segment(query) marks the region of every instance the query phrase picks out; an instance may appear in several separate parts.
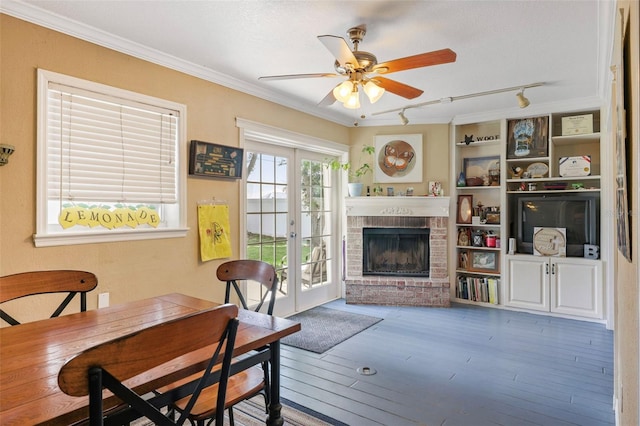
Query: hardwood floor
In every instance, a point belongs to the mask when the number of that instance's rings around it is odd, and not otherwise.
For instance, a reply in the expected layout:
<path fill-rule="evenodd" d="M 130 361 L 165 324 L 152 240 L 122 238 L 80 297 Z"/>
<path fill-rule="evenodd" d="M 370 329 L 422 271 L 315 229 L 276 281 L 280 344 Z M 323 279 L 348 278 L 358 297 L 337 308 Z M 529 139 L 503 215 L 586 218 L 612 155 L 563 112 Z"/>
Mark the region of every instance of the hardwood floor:
<path fill-rule="evenodd" d="M 613 333 L 600 324 L 454 303 L 451 308 L 430 308 L 348 305 L 340 299 L 323 306 L 384 318 L 384 320 L 320 355 L 284 345 L 282 349 L 282 396 L 353 426 L 380 425 L 476 426 L 493 425 L 614 425 L 613 400 Z M 355 369 L 366 366 L 377 370 L 377 375 L 360 375 Z"/>

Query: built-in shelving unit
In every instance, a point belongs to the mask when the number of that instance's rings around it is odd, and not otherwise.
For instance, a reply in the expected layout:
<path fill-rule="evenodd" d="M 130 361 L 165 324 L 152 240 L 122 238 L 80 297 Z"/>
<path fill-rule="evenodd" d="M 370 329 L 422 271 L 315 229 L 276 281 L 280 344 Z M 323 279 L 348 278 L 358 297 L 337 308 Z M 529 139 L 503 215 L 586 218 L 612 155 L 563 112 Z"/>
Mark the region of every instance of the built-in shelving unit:
<path fill-rule="evenodd" d="M 515 247 L 513 253 L 508 253 L 509 237 L 515 237 L 514 221 L 522 220 L 515 210 L 516 200 L 523 197 L 533 197 L 573 199 L 580 195 L 598 197 L 601 190 L 601 159 L 600 110 L 588 110 L 557 113 L 533 117 L 537 133 L 533 135 L 537 145 L 525 146 L 532 143 L 531 134 L 516 135 L 515 124 L 528 118 L 502 120 L 454 125 L 452 129 L 451 181 L 450 256 L 451 297 L 458 302 L 540 311 L 567 316 L 600 320 L 604 317 L 602 261 L 596 258 L 585 258 L 575 250 L 567 257 L 526 253 Z"/>
<path fill-rule="evenodd" d="M 474 123 L 454 126 L 453 137 L 452 173 L 451 178 L 453 184 L 451 194 L 455 208 L 452 213 L 453 230 L 452 235 L 451 268 L 454 279 L 452 283 L 452 297 L 459 301 L 491 305 L 500 304 L 500 292 L 502 251 L 501 247 L 503 228 L 500 220 L 501 208 L 504 195 L 503 187 L 502 154 L 504 139 L 503 123 L 499 121 L 481 123 Z"/>

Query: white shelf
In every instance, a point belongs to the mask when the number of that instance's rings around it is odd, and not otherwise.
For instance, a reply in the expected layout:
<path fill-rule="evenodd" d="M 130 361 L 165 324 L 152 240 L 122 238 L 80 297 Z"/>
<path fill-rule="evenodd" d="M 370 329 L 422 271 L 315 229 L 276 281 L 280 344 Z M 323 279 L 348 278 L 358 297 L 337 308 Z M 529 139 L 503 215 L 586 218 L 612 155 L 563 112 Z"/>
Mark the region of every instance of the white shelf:
<path fill-rule="evenodd" d="M 571 181 L 594 180 L 599 180 L 601 179 L 600 175 L 588 175 L 590 176 L 567 177 L 563 177 L 529 178 L 511 178 L 506 180 L 507 183 L 518 183 L 523 182 L 527 183 L 534 182 L 554 182 Z"/>
<path fill-rule="evenodd" d="M 521 191 L 517 190 L 507 191 L 508 194 L 539 193 L 551 193 L 555 194 L 560 193 L 572 193 L 595 192 L 599 192 L 601 191 L 598 187 L 593 189 L 576 189 L 554 190 L 545 190 L 525 191 Z"/>
<path fill-rule="evenodd" d="M 552 140 L 555 145 L 559 145 L 572 144 L 583 142 L 599 142 L 600 138 L 600 132 L 594 133 L 578 135 L 557 136 L 553 136 Z"/>
<path fill-rule="evenodd" d="M 478 272 L 474 271 L 470 271 L 462 269 L 456 269 L 456 273 L 462 275 L 474 275 L 490 277 L 500 277 L 500 272 L 496 273 Z"/>
<path fill-rule="evenodd" d="M 495 251 L 500 251 L 501 249 L 502 248 L 486 247 L 466 246 L 456 246 L 457 249 L 467 249 L 476 250 Z"/>
<path fill-rule="evenodd" d="M 463 142 L 458 142 L 454 145 L 461 148 L 472 147 L 485 146 L 496 145 L 500 145 L 503 143 L 502 139 L 493 139 L 495 140 L 481 141 L 475 141 L 468 144 L 467 144 Z"/>
<path fill-rule="evenodd" d="M 502 187 L 500 186 L 465 186 L 463 187 L 456 187 L 457 190 L 486 190 L 499 189 Z"/>
<path fill-rule="evenodd" d="M 547 162 L 549 161 L 549 157 L 525 157 L 523 158 L 510 158 L 506 159 L 507 163 L 520 163 L 524 162 L 528 163 L 541 162 Z"/>

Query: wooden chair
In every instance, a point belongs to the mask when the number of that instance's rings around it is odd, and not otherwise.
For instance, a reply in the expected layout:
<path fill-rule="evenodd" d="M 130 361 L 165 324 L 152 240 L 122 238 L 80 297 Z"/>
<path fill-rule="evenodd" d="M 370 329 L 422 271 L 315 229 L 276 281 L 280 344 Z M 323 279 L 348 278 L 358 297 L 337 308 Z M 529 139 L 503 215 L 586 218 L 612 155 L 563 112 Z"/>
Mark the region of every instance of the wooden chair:
<path fill-rule="evenodd" d="M 167 322 L 103 343 L 86 350 L 66 363 L 59 372 L 58 381 L 61 390 L 71 396 L 89 396 L 89 422 L 90 426 L 108 424 L 125 424 L 141 416 L 147 418 L 157 425 L 181 425 L 186 421 L 206 386 L 208 391 L 215 388 L 215 403 L 217 407 L 224 407 L 226 398 L 233 350 L 238 324 L 238 306 L 227 304 Z M 149 398 L 139 394 L 125 384 L 126 380 L 148 371 L 164 363 L 209 345 L 215 345 L 215 349 L 206 368 L 198 377 L 181 388 L 176 388 L 172 393 Z M 168 397 L 187 399 L 178 421 L 174 421 L 161 412 L 161 408 L 166 406 Z M 105 412 L 103 408 L 103 388 L 107 389 L 124 403 L 123 408 Z M 224 412 L 224 408 L 215 412 L 216 425 L 223 425 Z M 219 361 L 222 352 L 223 358 L 219 370 L 213 368 Z M 215 386 L 210 382 L 216 380 Z"/>
<path fill-rule="evenodd" d="M 272 315 L 276 298 L 277 278 L 275 268 L 268 263 L 256 260 L 235 260 L 221 264 L 217 270 L 217 278 L 221 281 L 226 283 L 225 303 L 230 303 L 233 289 L 243 309 L 249 309 L 246 299 L 241 291 L 238 281 L 245 281 L 261 286 L 262 293 L 259 301 L 253 310 L 259 313 L 265 305 L 267 315 Z M 269 365 L 265 355 L 265 359 L 261 364 L 262 369 L 257 365 L 243 370 L 231 376 L 226 405 L 228 412 L 230 425 L 234 426 L 233 405 L 262 393 L 265 399 L 265 412 L 267 412 L 270 401 Z M 213 401 L 216 393 L 216 388 L 205 388 L 192 411 L 189 418 L 197 424 L 202 425 L 216 413 L 218 405 Z M 180 412 L 184 409 L 186 400 L 176 402 L 173 407 Z M 157 390 L 161 393 L 166 392 L 175 386 L 179 386 L 183 382 L 179 382 L 173 385 Z M 268 348 L 264 347 L 257 350 L 253 354 L 260 352 L 267 354 Z"/>
<path fill-rule="evenodd" d="M 26 272 L 0 277 L 0 304 L 27 296 L 50 293 L 68 293 L 66 297 L 52 314 L 51 318 L 59 316 L 75 296 L 79 294 L 81 311 L 86 311 L 86 294 L 97 286 L 97 278 L 93 273 L 73 270 L 53 270 L 45 271 Z M 0 308 L 0 318 L 11 325 L 17 325 L 21 323 Z"/>
<path fill-rule="evenodd" d="M 320 244 L 322 245 L 316 246 L 312 249 L 309 264 L 303 266 L 301 270 L 301 281 L 305 286 L 310 287 L 315 283 L 320 283 L 327 280 L 326 261 L 326 250 L 324 244 Z"/>

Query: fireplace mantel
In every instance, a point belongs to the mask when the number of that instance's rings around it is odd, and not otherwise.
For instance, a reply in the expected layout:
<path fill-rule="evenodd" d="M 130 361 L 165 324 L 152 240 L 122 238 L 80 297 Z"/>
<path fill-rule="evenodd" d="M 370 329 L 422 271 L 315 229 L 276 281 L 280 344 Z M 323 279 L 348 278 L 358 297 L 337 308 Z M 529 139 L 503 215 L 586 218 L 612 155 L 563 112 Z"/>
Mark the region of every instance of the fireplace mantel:
<path fill-rule="evenodd" d="M 396 196 L 390 197 L 378 196 L 376 197 L 349 197 L 345 198 L 346 216 L 405 216 L 428 217 L 449 217 L 449 207 L 450 197 Z"/>

